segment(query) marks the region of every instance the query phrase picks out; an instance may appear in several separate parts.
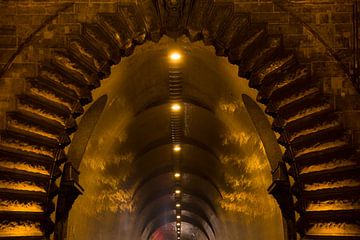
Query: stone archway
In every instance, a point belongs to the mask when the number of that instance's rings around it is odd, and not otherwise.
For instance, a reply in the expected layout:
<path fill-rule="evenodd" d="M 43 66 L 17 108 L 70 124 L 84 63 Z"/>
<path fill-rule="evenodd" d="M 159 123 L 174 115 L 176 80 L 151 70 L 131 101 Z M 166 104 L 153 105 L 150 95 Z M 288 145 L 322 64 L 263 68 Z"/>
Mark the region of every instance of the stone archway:
<path fill-rule="evenodd" d="M 351 209 L 352 204 L 357 198 L 359 190 L 357 171 L 359 167 L 356 147 L 352 145 L 351 139 L 333 110 L 327 99 L 321 92 L 317 81 L 310 76 L 308 66 L 298 63 L 295 54 L 284 50 L 281 36 L 267 35 L 266 24 L 252 24 L 247 14 L 235 13 L 233 4 L 215 3 L 207 1 L 176 2 L 172 1 L 154 4 L 150 1 L 145 1 L 138 6 L 120 6 L 117 12 L 99 14 L 94 21 L 81 24 L 81 34 L 68 36 L 66 49 L 57 50 L 45 61 L 39 62 L 39 70 L 35 78 L 29 78 L 22 82 L 13 92 L 14 101 L 3 117 L 5 124 L 1 135 L 0 152 L 2 160 L 2 186 L 0 194 L 8 203 L 3 212 L 3 232 L 1 237 L 30 237 L 40 238 L 49 236 L 53 230 L 50 214 L 54 211 L 53 197 L 57 194 L 55 181 L 61 174 L 60 166 L 67 160 L 63 148 L 70 143 L 69 135 L 76 130 L 75 118 L 83 113 L 82 106 L 92 101 L 91 90 L 100 86 L 100 80 L 109 75 L 111 65 L 119 63 L 121 58 L 130 55 L 136 45 L 141 44 L 147 40 L 158 41 L 164 33 L 174 38 L 185 33 L 192 41 L 201 40 L 214 46 L 218 56 L 227 56 L 230 63 L 239 65 L 239 76 L 249 79 L 249 86 L 259 91 L 257 100 L 267 106 L 266 113 L 274 117 L 273 130 L 280 134 L 278 142 L 287 148 L 283 158 L 290 166 L 289 173 L 294 180 L 291 191 L 296 200 L 295 205 L 300 217 L 297 221 L 297 230 L 303 239 L 336 238 L 351 237 L 355 239 L 359 236 L 359 224 L 356 220 L 357 213 Z M 30 202 L 31 210 L 26 209 Z M 12 211 L 20 208 L 24 211 Z M 16 167 L 8 167 L 15 163 Z"/>

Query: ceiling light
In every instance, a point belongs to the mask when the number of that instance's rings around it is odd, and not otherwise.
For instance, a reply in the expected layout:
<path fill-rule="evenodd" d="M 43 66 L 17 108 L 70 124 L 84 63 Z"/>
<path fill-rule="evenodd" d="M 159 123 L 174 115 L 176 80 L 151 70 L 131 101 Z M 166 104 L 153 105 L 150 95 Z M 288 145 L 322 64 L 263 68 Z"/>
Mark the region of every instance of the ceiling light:
<path fill-rule="evenodd" d="M 176 194 L 180 194 L 181 192 L 181 190 L 177 189 L 175 191 Z"/>
<path fill-rule="evenodd" d="M 179 222 L 175 225 L 180 226 L 182 224 Z"/>
<path fill-rule="evenodd" d="M 177 208 L 180 208 L 181 206 L 180 202 L 179 204 L 178 202 L 176 205 Z"/>
<path fill-rule="evenodd" d="M 173 111 L 177 111 L 181 110 L 181 105 L 176 103 L 171 105 L 171 110 Z"/>
<path fill-rule="evenodd" d="M 176 218 L 179 219 L 182 217 L 179 215 L 177 215 Z"/>
<path fill-rule="evenodd" d="M 180 60 L 182 56 L 181 55 L 179 52 L 172 52 L 169 56 L 169 57 L 172 61 L 176 61 Z"/>
<path fill-rule="evenodd" d="M 180 145 L 175 145 L 173 148 L 174 151 L 177 152 L 181 151 L 181 149 Z"/>
<path fill-rule="evenodd" d="M 175 172 L 177 173 L 174 173 L 174 177 L 176 178 L 180 178 L 181 174 L 179 172 Z"/>

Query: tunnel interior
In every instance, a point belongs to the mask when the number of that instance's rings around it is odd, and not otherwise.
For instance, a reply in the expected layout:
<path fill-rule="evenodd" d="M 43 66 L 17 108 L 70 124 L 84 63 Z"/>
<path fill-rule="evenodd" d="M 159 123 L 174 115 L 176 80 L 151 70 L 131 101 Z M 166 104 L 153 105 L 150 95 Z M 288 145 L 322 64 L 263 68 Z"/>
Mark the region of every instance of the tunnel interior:
<path fill-rule="evenodd" d="M 247 87 L 247 80 L 238 77 L 236 68 L 227 62 L 225 58 L 216 57 L 214 47 L 208 47 L 201 43 L 191 43 L 185 37 L 175 40 L 165 37 L 158 43 L 147 43 L 137 48 L 132 56 L 123 60 L 121 64 L 112 67 L 111 78 L 104 80 L 104 86 L 94 92 L 94 99 L 105 94 L 108 96 L 107 104 L 90 139 L 80 166 L 80 182 L 86 191 L 77 199 L 70 213 L 68 235 L 69 239 L 89 239 L 92 235 L 99 239 L 174 239 L 178 236 L 187 239 L 283 239 L 281 214 L 275 199 L 266 192 L 272 181 L 270 164 L 262 143 L 242 100 L 241 95 L 246 94 L 252 98 L 256 97 L 256 91 Z M 179 60 L 170 59 L 174 51 L 182 56 Z M 77 141 L 73 141 L 69 148 L 76 148 Z M 181 189 L 180 195 L 174 192 Z M 178 228 L 182 234 L 176 234 Z M 180 109 L 174 109 L 178 104 Z"/>
<path fill-rule="evenodd" d="M 6 52 L 0 59 L 0 239 L 42 240 L 85 239 L 245 239 L 328 240 L 359 239 L 360 156 L 358 40 L 359 6 L 356 2 L 292 1 L 288 4 L 280 1 L 262 1 L 164 0 L 118 1 L 108 0 L 103 2 L 87 1 L 3 1 L 0 20 L 13 25 L 0 25 L 0 48 Z"/>

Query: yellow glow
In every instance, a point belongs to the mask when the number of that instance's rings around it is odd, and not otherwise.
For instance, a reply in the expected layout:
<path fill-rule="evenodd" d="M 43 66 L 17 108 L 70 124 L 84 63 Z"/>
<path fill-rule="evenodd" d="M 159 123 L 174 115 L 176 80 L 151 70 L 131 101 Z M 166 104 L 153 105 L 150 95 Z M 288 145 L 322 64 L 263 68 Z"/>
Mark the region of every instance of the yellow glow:
<path fill-rule="evenodd" d="M 176 206 L 178 208 L 180 208 L 181 204 L 179 203 L 177 203 Z"/>
<path fill-rule="evenodd" d="M 40 203 L 31 201 L 29 202 L 21 202 L 14 200 L 0 200 L 0 211 L 4 211 L 25 212 L 44 212 L 44 211 Z"/>
<path fill-rule="evenodd" d="M 175 191 L 176 194 L 180 194 L 181 192 L 182 191 L 178 189 L 176 190 Z"/>
<path fill-rule="evenodd" d="M 179 219 L 182 217 L 179 215 L 177 215 L 176 218 Z"/>
<path fill-rule="evenodd" d="M 29 181 L 19 181 L 13 182 L 4 180 L 0 180 L 0 188 L 15 190 L 33 191 L 36 192 L 46 192 L 45 188 L 42 186 L 35 185 L 37 184 L 36 183 Z"/>
<path fill-rule="evenodd" d="M 23 221 L 17 222 L 11 221 L 13 222 L 4 222 L 0 224 L 0 229 L 1 229 L 0 233 L 0 237 L 25 237 L 23 236 L 30 237 L 40 237 L 44 235 L 44 234 L 41 228 L 40 223 L 31 221 Z"/>
<path fill-rule="evenodd" d="M 181 224 L 179 222 L 175 225 L 180 226 Z"/>
<path fill-rule="evenodd" d="M 19 170 L 24 171 L 46 175 L 50 175 L 50 172 L 44 166 L 32 164 L 17 162 L 4 161 L 0 161 L 0 167 L 2 167 L 10 169 L 15 169 Z"/>
<path fill-rule="evenodd" d="M 175 178 L 180 178 L 181 174 L 178 172 L 177 171 L 174 175 Z"/>
<path fill-rule="evenodd" d="M 169 57 L 172 61 L 176 61 L 180 60 L 182 56 L 181 55 L 179 52 L 173 52 L 171 53 L 170 53 Z"/>
<path fill-rule="evenodd" d="M 182 110 L 181 109 L 181 105 L 177 103 L 171 105 L 171 110 L 175 112 Z"/>
<path fill-rule="evenodd" d="M 177 152 L 181 151 L 181 149 L 180 145 L 175 145 L 173 148 L 174 151 Z"/>

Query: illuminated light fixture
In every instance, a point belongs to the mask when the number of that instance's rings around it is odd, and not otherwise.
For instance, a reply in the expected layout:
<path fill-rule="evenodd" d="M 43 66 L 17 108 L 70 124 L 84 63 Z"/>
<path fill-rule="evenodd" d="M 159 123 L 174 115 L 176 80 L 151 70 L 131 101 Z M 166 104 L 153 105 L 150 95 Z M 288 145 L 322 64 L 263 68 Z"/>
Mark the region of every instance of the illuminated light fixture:
<path fill-rule="evenodd" d="M 180 226 L 182 224 L 179 222 L 175 225 Z"/>
<path fill-rule="evenodd" d="M 177 208 L 180 208 L 181 206 L 180 202 L 179 204 L 178 202 L 176 205 Z"/>
<path fill-rule="evenodd" d="M 179 219 L 182 217 L 179 215 L 177 215 L 176 218 Z"/>
<path fill-rule="evenodd" d="M 180 194 L 181 192 L 181 190 L 177 189 L 175 191 L 176 194 Z"/>
<path fill-rule="evenodd" d="M 174 177 L 176 178 L 180 178 L 181 174 L 179 172 L 175 172 L 177 173 L 174 173 Z"/>
<path fill-rule="evenodd" d="M 181 149 L 180 145 L 175 145 L 173 148 L 174 151 L 177 152 L 181 151 Z"/>
<path fill-rule="evenodd" d="M 180 240 L 180 237 L 176 238 L 179 240 Z"/>
<path fill-rule="evenodd" d="M 178 52 L 172 52 L 171 54 L 170 52 L 169 58 L 173 61 L 177 61 L 181 59 L 182 55 Z"/>
<path fill-rule="evenodd" d="M 178 111 L 182 110 L 181 109 L 181 105 L 177 103 L 175 103 L 171 105 L 171 110 L 175 112 Z"/>

